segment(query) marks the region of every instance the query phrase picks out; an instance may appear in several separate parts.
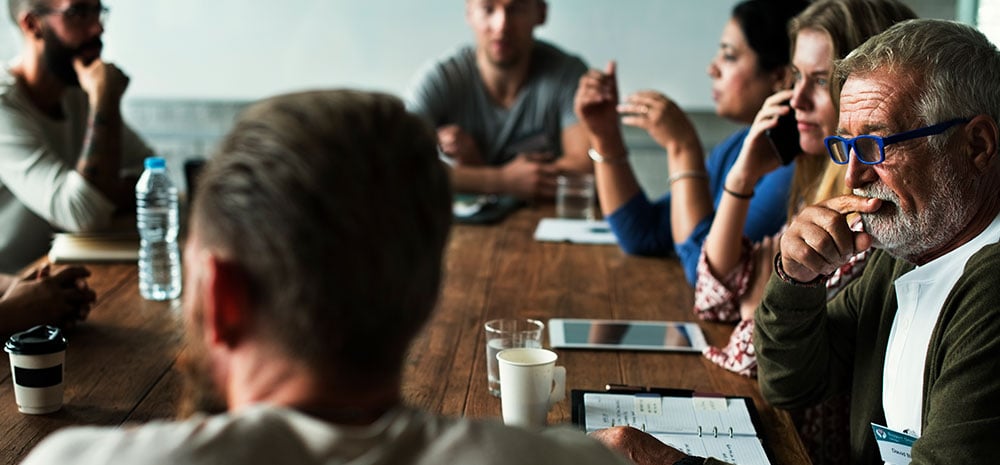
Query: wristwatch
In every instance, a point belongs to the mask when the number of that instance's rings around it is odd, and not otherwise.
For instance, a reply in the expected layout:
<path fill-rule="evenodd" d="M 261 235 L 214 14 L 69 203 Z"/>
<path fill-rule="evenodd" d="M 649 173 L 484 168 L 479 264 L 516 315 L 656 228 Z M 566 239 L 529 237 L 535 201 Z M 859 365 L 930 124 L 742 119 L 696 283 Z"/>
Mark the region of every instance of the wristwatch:
<path fill-rule="evenodd" d="M 673 463 L 673 465 L 704 465 L 706 459 L 701 457 L 693 456 L 687 456 Z"/>

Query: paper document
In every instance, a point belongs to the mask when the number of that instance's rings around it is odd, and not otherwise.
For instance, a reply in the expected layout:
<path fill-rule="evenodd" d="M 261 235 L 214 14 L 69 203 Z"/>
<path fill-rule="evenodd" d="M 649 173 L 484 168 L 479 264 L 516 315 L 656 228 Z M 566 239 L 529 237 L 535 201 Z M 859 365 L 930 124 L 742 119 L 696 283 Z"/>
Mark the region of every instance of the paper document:
<path fill-rule="evenodd" d="M 574 219 L 550 218 L 542 218 L 539 223 L 534 234 L 534 238 L 539 241 L 569 242 L 583 244 L 616 244 L 616 239 L 606 221 L 598 221 Z"/>

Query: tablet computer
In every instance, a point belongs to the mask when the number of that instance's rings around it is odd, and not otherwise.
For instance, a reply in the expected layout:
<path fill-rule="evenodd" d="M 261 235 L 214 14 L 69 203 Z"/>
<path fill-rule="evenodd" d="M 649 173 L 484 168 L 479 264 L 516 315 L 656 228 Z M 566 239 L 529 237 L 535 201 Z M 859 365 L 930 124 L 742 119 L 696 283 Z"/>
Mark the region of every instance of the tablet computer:
<path fill-rule="evenodd" d="M 551 346 L 557 348 L 570 348 L 663 351 L 701 352 L 707 345 L 702 331 L 696 323 L 687 322 L 620 320 L 576 319 L 552 318 L 548 323 Z"/>

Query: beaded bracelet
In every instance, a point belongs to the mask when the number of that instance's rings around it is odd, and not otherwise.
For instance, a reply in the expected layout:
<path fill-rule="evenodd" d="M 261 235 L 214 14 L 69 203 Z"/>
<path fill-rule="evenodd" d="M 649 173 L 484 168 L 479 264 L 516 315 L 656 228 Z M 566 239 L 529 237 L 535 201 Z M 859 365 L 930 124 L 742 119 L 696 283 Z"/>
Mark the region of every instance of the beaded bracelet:
<path fill-rule="evenodd" d="M 780 251 L 775 255 L 773 269 L 774 267 L 775 272 L 780 279 L 786 283 L 801 287 L 818 287 L 825 286 L 826 282 L 830 275 L 820 275 L 808 282 L 801 282 L 789 276 L 782 267 L 781 255 Z"/>
<path fill-rule="evenodd" d="M 705 171 L 695 170 L 689 170 L 687 171 L 681 171 L 677 173 L 673 174 L 668 177 L 669 184 L 671 185 L 677 181 L 686 178 L 691 178 L 706 179 L 709 177 Z"/>
<path fill-rule="evenodd" d="M 723 185 L 724 192 L 734 197 L 745 200 L 749 200 L 753 198 L 754 192 L 752 191 L 748 194 L 739 193 L 734 191 Z"/>
<path fill-rule="evenodd" d="M 591 147 L 588 151 L 588 155 L 593 161 L 598 163 L 615 164 L 624 164 L 628 163 L 627 152 L 624 156 L 611 158 L 604 156 Z"/>

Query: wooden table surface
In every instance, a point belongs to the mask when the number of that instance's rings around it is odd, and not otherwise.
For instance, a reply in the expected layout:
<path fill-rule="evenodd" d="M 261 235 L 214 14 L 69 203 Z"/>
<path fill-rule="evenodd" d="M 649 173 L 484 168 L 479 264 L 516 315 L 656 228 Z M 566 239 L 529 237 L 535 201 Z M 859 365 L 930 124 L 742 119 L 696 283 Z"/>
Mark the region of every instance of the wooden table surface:
<path fill-rule="evenodd" d="M 496 226 L 457 225 L 452 231 L 446 264 L 446 274 L 438 309 L 412 347 L 405 370 L 403 392 L 407 404 L 451 416 L 500 418 L 500 400 L 487 393 L 483 322 L 503 317 L 527 317 L 545 320 L 552 317 L 695 320 L 691 312 L 692 293 L 676 260 L 626 256 L 617 247 L 535 242 L 531 236 L 540 217 L 553 214 L 551 206 L 522 209 Z M 136 269 L 133 264 L 92 264 L 90 284 L 100 296 L 87 322 L 68 333 L 65 404 L 60 412 L 39 416 L 23 415 L 17 412 L 9 369 L 0 369 L 0 463 L 17 463 L 43 437 L 59 428 L 75 425 L 118 425 L 172 416 L 181 386 L 175 364 L 183 348 L 180 302 L 148 302 L 138 295 Z M 559 363 L 567 369 L 567 389 L 602 389 L 608 383 L 663 386 L 751 397 L 760 414 L 766 446 L 775 465 L 810 463 L 788 415 L 765 404 L 754 380 L 724 371 L 697 354 L 559 350 Z M 700 322 L 710 345 L 724 345 L 733 326 Z M 570 422 L 569 397 L 552 408 L 549 423 Z M 10 367 L 5 352 L 0 363 Z"/>

